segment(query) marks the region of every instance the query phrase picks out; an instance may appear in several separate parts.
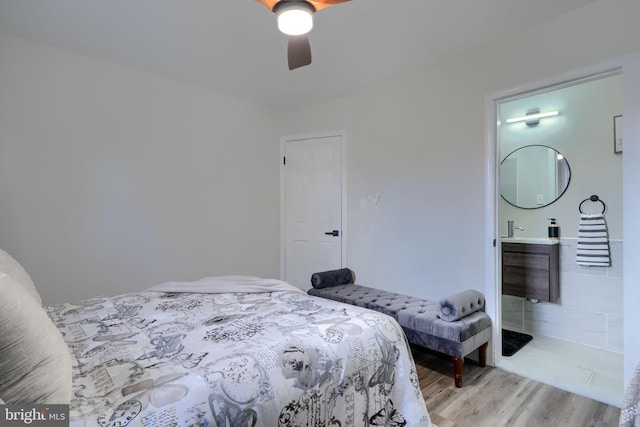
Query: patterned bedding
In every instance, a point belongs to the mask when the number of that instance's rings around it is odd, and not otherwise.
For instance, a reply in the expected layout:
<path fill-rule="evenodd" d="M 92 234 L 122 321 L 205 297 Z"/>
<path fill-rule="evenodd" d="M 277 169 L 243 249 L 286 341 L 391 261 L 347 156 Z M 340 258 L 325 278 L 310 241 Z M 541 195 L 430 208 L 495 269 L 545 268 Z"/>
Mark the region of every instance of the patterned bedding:
<path fill-rule="evenodd" d="M 392 318 L 376 312 L 310 296 L 301 292 L 227 293 L 174 293 L 146 291 L 131 294 L 47 307 L 49 315 L 62 333 L 73 355 L 73 396 L 70 409 L 71 425 L 110 426 L 265 426 L 432 426 L 420 391 L 414 364 L 401 329 Z"/>
<path fill-rule="evenodd" d="M 619 427 L 640 427 L 640 412 L 639 408 L 640 404 L 640 364 L 637 364 L 632 377 L 625 391 L 619 422 Z"/>

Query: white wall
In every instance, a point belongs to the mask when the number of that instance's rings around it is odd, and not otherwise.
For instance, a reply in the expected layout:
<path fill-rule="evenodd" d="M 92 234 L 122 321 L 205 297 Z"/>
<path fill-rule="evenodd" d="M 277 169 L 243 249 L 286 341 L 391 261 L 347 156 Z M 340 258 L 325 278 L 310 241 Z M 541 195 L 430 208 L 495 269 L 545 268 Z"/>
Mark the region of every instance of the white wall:
<path fill-rule="evenodd" d="M 349 131 L 348 201 L 349 241 L 348 260 L 361 281 L 379 287 L 406 291 L 415 295 L 435 298 L 469 287 L 482 288 L 485 265 L 481 255 L 491 242 L 486 241 L 483 218 L 485 194 L 484 98 L 487 94 L 547 78 L 640 49 L 640 32 L 633 17 L 640 9 L 640 3 L 631 0 L 600 2 L 498 40 L 488 46 L 446 59 L 435 65 L 397 80 L 388 82 L 352 98 L 348 108 L 349 118 L 338 126 Z M 306 132 L 331 129 L 336 121 L 323 119 L 325 115 L 333 116 L 334 104 L 326 103 L 323 110 L 314 105 L 305 115 L 304 109 L 297 109 L 293 114 L 308 125 Z M 281 121 L 281 134 L 300 132 L 300 128 L 291 122 Z M 363 210 L 361 202 L 370 193 L 380 193 L 379 205 L 366 204 Z M 346 110 L 343 99 L 335 107 Z"/>
<path fill-rule="evenodd" d="M 606 216 L 610 239 L 622 239 L 622 154 L 613 154 L 613 116 L 622 114 L 622 75 L 615 75 L 506 102 L 501 105 L 500 158 L 504 158 L 512 151 L 525 145 L 538 144 L 550 146 L 564 155 L 571 168 L 571 181 L 564 195 L 554 203 L 538 209 L 522 209 L 514 207 L 500 198 L 500 235 L 507 235 L 507 219 L 515 220 L 516 225 L 523 226 L 525 231 L 516 231 L 516 236 L 529 237 L 546 237 L 550 217 L 556 218 L 560 227 L 562 237 L 577 238 L 579 219 L 578 208 L 582 201 L 595 193 L 607 204 Z M 525 123 L 506 124 L 506 118 L 523 115 L 527 108 L 542 107 L 544 111 L 555 108 L 561 112 L 558 116 L 544 119 L 536 127 L 527 127 Z M 586 201 L 583 206 L 584 213 L 601 213 L 602 203 Z M 532 206 L 536 196 L 532 194 Z"/>
<path fill-rule="evenodd" d="M 362 283 L 435 299 L 468 287 L 486 291 L 489 309 L 496 303 L 492 288 L 484 283 L 492 268 L 484 257 L 491 252 L 492 221 L 485 216 L 486 192 L 494 193 L 487 179 L 484 110 L 486 94 L 515 88 L 640 49 L 640 3 L 636 0 L 601 0 L 592 5 L 502 38 L 483 48 L 445 59 L 432 66 L 352 97 L 270 116 L 266 108 L 143 73 L 6 36 L 0 38 L 0 245 L 23 261 L 41 289 L 46 303 L 139 289 L 169 277 L 194 278 L 204 274 L 247 273 L 276 276 L 278 272 L 279 139 L 284 135 L 346 129 L 348 137 L 348 261 Z M 640 359 L 640 349 L 630 328 L 640 321 L 628 298 L 639 297 L 631 285 L 640 279 L 640 268 L 630 261 L 638 258 L 639 226 L 625 223 L 625 375 Z M 638 201 L 632 190 L 640 185 L 640 171 L 625 167 L 624 218 L 635 219 Z M 635 93 L 634 99 L 625 98 L 624 116 L 638 116 L 640 66 L 625 71 L 625 93 Z M 640 153 L 629 146 L 640 132 L 625 129 L 624 165 L 640 165 Z M 360 202 L 372 191 L 381 195 L 378 206 Z M 264 160 L 274 156 L 273 166 Z"/>
<path fill-rule="evenodd" d="M 264 107 L 149 74 L 6 35 L 0 36 L 0 246 L 17 257 L 31 274 L 46 304 L 140 290 L 164 280 L 186 280 L 214 274 L 251 274 L 274 277 L 279 275 L 279 137 L 274 131 L 274 119 Z"/>
<path fill-rule="evenodd" d="M 348 265 L 356 271 L 359 282 L 376 287 L 434 299 L 470 287 L 486 291 L 490 311 L 497 305 L 494 284 L 484 279 L 491 276 L 492 267 L 484 256 L 493 252 L 490 236 L 496 236 L 491 219 L 485 217 L 485 202 L 495 190 L 487 180 L 484 109 L 486 96 L 499 91 L 517 91 L 518 87 L 564 75 L 587 66 L 640 50 L 640 30 L 636 17 L 640 15 L 640 3 L 635 0 L 603 0 L 586 7 L 504 37 L 485 47 L 446 59 L 426 69 L 381 85 L 353 98 L 349 105 L 349 118 L 345 126 L 349 134 L 348 187 Z M 324 113 L 315 106 L 305 117 L 304 109 L 297 109 L 295 116 L 304 117 L 309 125 L 305 132 L 331 129 L 333 122 L 322 119 L 332 111 L 332 103 L 326 103 Z M 373 192 L 382 194 L 378 205 L 365 204 L 361 209 L 361 200 Z M 640 349 L 624 352 L 628 363 L 635 365 L 640 359 Z M 281 134 L 301 131 L 289 123 L 281 120 Z M 627 261 L 624 272 L 626 293 L 633 276 Z M 634 311 L 626 310 L 625 324 L 640 322 Z M 625 223 L 625 246 L 632 234 Z M 628 163 L 631 156 L 625 151 L 624 162 Z M 630 69 L 624 78 L 635 78 Z M 626 368 L 625 379 L 631 374 Z"/>

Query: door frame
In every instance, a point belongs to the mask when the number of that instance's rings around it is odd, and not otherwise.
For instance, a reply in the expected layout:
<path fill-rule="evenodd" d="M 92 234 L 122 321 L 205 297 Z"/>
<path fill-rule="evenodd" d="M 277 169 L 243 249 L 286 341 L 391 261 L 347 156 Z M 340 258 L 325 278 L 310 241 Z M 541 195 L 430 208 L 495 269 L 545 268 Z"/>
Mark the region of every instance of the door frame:
<path fill-rule="evenodd" d="M 597 63 L 547 78 L 527 83 L 522 86 L 501 90 L 485 96 L 485 210 L 485 238 L 488 243 L 484 254 L 486 310 L 493 320 L 492 345 L 487 355 L 487 363 L 492 366 L 498 366 L 502 357 L 502 342 L 501 335 L 502 321 L 501 274 L 499 207 L 500 194 L 499 183 L 499 160 L 500 156 L 497 137 L 497 126 L 498 120 L 497 111 L 498 105 L 502 100 L 525 95 L 600 75 L 618 70 L 624 75 L 623 67 L 628 57 L 625 56 Z"/>
<path fill-rule="evenodd" d="M 286 268 L 286 201 L 285 197 L 286 193 L 286 185 L 285 166 L 283 160 L 285 153 L 285 147 L 286 143 L 311 139 L 317 139 L 333 137 L 341 137 L 341 247 L 341 268 L 347 265 L 347 190 L 347 134 L 345 130 L 336 131 L 316 132 L 312 133 L 288 135 L 281 137 L 280 142 L 280 154 L 279 158 L 280 166 L 280 279 L 284 280 Z"/>

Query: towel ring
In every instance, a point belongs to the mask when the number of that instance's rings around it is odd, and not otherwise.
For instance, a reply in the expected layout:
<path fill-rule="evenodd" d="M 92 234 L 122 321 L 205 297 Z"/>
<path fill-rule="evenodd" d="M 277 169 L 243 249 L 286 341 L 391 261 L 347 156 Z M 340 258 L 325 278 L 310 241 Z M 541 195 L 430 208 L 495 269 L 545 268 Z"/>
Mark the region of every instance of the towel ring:
<path fill-rule="evenodd" d="M 579 211 L 580 213 L 584 213 L 582 210 L 582 205 L 587 201 L 598 202 L 602 203 L 603 208 L 602 213 L 603 214 L 605 213 L 606 209 L 606 205 L 597 195 L 593 195 L 588 198 L 583 200 L 580 204 L 579 207 Z"/>

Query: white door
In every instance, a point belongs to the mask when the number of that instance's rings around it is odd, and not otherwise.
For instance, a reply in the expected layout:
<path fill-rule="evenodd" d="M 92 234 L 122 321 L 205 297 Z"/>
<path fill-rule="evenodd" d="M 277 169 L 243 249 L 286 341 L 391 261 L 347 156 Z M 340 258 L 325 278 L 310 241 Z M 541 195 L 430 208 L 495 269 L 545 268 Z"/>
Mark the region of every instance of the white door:
<path fill-rule="evenodd" d="M 343 135 L 283 140 L 284 227 L 284 280 L 303 289 L 311 288 L 310 277 L 315 272 L 341 268 L 343 259 L 342 190 L 342 151 Z"/>

